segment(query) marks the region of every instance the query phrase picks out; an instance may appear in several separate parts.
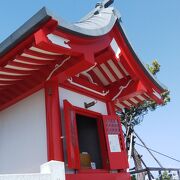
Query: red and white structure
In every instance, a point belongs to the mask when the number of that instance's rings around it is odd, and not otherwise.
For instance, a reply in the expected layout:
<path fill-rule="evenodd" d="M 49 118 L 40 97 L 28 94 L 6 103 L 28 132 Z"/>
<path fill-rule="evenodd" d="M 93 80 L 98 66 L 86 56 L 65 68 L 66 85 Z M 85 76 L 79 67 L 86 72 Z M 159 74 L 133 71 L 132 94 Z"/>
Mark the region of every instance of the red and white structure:
<path fill-rule="evenodd" d="M 39 172 L 38 168 L 41 164 L 51 160 L 61 161 L 65 163 L 66 180 L 85 180 L 95 179 L 102 180 L 131 179 L 127 172 L 128 162 L 120 120 L 115 111 L 122 111 L 122 109 L 136 106 L 146 100 L 151 99 L 160 104 L 163 102 L 161 94 L 166 90 L 146 69 L 133 50 L 121 26 L 120 18 L 116 10 L 112 7 L 97 6 L 96 8 L 80 21 L 74 24 L 68 24 L 63 21 L 57 19 L 43 8 L 8 38 L 0 44 L 0 157 L 0 173 L 16 173 Z M 85 169 L 81 166 L 80 155 L 85 152 L 90 155 L 93 166 Z"/>

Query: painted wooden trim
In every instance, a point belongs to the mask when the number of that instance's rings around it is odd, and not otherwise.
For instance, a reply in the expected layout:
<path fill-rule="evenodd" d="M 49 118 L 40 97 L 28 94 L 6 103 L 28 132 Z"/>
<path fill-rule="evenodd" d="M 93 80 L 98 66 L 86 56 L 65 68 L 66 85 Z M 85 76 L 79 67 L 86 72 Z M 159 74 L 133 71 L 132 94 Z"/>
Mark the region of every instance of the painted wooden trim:
<path fill-rule="evenodd" d="M 47 142 L 48 158 L 49 162 L 51 160 L 64 161 L 63 152 L 63 143 L 61 138 L 62 136 L 61 121 L 60 108 L 59 101 L 58 82 L 56 81 L 47 81 L 45 85 L 45 95 L 46 113 L 46 117 L 47 135 Z"/>

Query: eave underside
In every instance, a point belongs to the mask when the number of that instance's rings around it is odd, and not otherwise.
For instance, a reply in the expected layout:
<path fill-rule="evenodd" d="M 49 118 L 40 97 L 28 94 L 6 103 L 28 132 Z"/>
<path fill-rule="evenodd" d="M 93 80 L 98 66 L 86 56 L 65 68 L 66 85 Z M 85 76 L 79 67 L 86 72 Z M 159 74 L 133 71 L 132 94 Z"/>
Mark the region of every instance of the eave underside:
<path fill-rule="evenodd" d="M 21 99 L 43 87 L 45 82 L 51 80 L 57 80 L 62 85 L 79 90 L 109 101 L 113 101 L 117 109 L 129 108 L 132 106 L 136 106 L 146 100 L 150 99 L 154 100 L 158 103 L 162 103 L 162 98 L 156 94 L 161 94 L 163 90 L 147 76 L 146 72 L 136 59 L 127 45 L 128 45 L 124 35 L 119 28 L 119 22 L 115 23 L 111 30 L 105 34 L 97 37 L 88 37 L 82 36 L 78 33 L 67 32 L 63 29 L 58 29 L 58 22 L 48 16 L 45 21 L 28 34 L 16 44 L 15 44 L 13 48 L 9 44 L 9 51 L 5 47 L 1 54 L 0 65 L 0 111 Z"/>

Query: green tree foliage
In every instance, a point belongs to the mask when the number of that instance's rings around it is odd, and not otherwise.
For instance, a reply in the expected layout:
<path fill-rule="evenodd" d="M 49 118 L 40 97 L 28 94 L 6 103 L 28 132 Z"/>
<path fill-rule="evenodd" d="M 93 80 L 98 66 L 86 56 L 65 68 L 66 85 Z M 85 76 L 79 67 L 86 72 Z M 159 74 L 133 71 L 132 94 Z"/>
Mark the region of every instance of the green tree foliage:
<path fill-rule="evenodd" d="M 147 67 L 150 72 L 155 76 L 160 70 L 160 65 L 157 60 L 155 60 L 153 61 L 151 66 L 147 64 Z M 168 90 L 162 94 L 161 95 L 163 99 L 164 103 L 162 104 L 165 105 L 169 102 L 170 102 L 170 93 Z"/>
<path fill-rule="evenodd" d="M 170 101 L 169 92 L 168 90 L 161 95 L 163 99 L 163 103 L 162 105 L 158 105 L 155 101 L 149 100 L 144 101 L 143 103 L 136 106 L 137 107 L 133 106 L 129 109 L 125 109 L 124 112 L 119 113 L 119 114 L 121 117 L 122 122 L 124 125 L 129 122 L 133 126 L 134 126 L 141 123 L 144 117 L 148 112 L 149 111 L 153 111 L 159 106 L 163 106 L 167 104 Z"/>
<path fill-rule="evenodd" d="M 160 65 L 157 60 L 155 60 L 153 61 L 151 66 L 147 64 L 147 67 L 150 72 L 155 76 L 160 70 Z M 170 93 L 168 90 L 166 91 L 165 92 L 161 94 L 161 98 L 162 97 L 164 102 L 163 105 L 166 105 L 169 101 L 170 103 Z"/>
<path fill-rule="evenodd" d="M 151 66 L 147 64 L 147 67 L 152 74 L 155 75 L 160 71 L 160 65 L 157 60 L 155 60 L 153 61 Z"/>
<path fill-rule="evenodd" d="M 148 113 L 148 111 L 153 111 L 159 106 L 163 106 L 170 102 L 170 93 L 168 90 L 161 94 L 162 100 L 163 98 L 163 103 L 162 105 L 158 105 L 155 101 L 149 100 L 144 101 L 144 103 L 140 104 L 135 107 L 134 106 L 129 109 L 125 109 L 124 112 L 117 113 L 120 115 L 123 124 L 127 127 L 127 123 L 130 123 L 133 127 L 141 122 L 142 122 L 144 115 Z M 152 66 L 148 65 L 147 66 L 150 72 L 154 75 L 156 75 L 160 70 L 160 66 L 157 60 L 155 60 L 152 62 Z"/>
<path fill-rule="evenodd" d="M 165 170 L 162 175 L 162 180 L 170 180 L 171 178 L 168 174 L 167 170 L 166 172 Z M 158 180 L 160 180 L 160 178 L 155 179 Z"/>
<path fill-rule="evenodd" d="M 137 180 L 135 175 L 132 175 L 131 178 L 131 180 Z"/>
<path fill-rule="evenodd" d="M 162 175 L 162 180 L 170 180 L 171 179 L 167 172 L 168 171 L 164 171 Z"/>
<path fill-rule="evenodd" d="M 135 126 L 141 123 L 143 119 L 145 114 L 146 114 L 150 111 L 154 111 L 157 107 L 166 105 L 170 100 L 170 93 L 167 89 L 165 92 L 161 94 L 161 96 L 163 100 L 163 104 L 159 105 L 154 101 L 149 99 L 140 104 L 139 104 L 128 109 L 124 109 L 124 111 L 123 112 L 119 112 L 118 114 L 121 118 L 122 123 L 124 126 L 126 130 L 126 145 L 128 151 L 130 146 L 130 142 L 131 132 L 135 131 L 134 130 L 134 126 Z M 157 60 L 153 60 L 151 67 L 150 65 L 147 65 L 148 70 L 152 73 L 152 75 L 156 76 L 156 75 L 160 70 L 160 66 Z M 142 169 L 142 167 L 138 167 L 137 164 L 137 162 L 141 161 L 138 156 L 134 156 L 133 159 L 137 170 Z M 162 180 L 168 180 L 169 177 L 165 175 L 167 174 L 163 174 L 164 179 Z M 135 152 L 134 142 L 132 151 Z M 142 166 L 142 165 L 143 164 L 139 165 Z M 131 153 L 134 154 L 136 153 Z"/>

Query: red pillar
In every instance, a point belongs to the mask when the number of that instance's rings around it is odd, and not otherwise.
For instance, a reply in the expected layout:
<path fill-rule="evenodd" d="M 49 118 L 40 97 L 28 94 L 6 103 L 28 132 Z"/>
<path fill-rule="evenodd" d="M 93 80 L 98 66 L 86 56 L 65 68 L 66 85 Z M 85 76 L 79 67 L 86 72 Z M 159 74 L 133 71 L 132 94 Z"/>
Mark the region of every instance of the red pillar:
<path fill-rule="evenodd" d="M 108 101 L 106 104 L 108 115 L 116 115 L 114 102 L 112 101 Z"/>
<path fill-rule="evenodd" d="M 52 160 L 63 161 L 63 145 L 61 137 L 62 135 L 60 108 L 59 101 L 58 85 L 58 81 L 54 80 L 55 81 L 49 81 L 45 83 L 45 95 L 46 113 L 46 118 L 47 136 L 47 141 L 48 157 L 48 161 Z"/>

